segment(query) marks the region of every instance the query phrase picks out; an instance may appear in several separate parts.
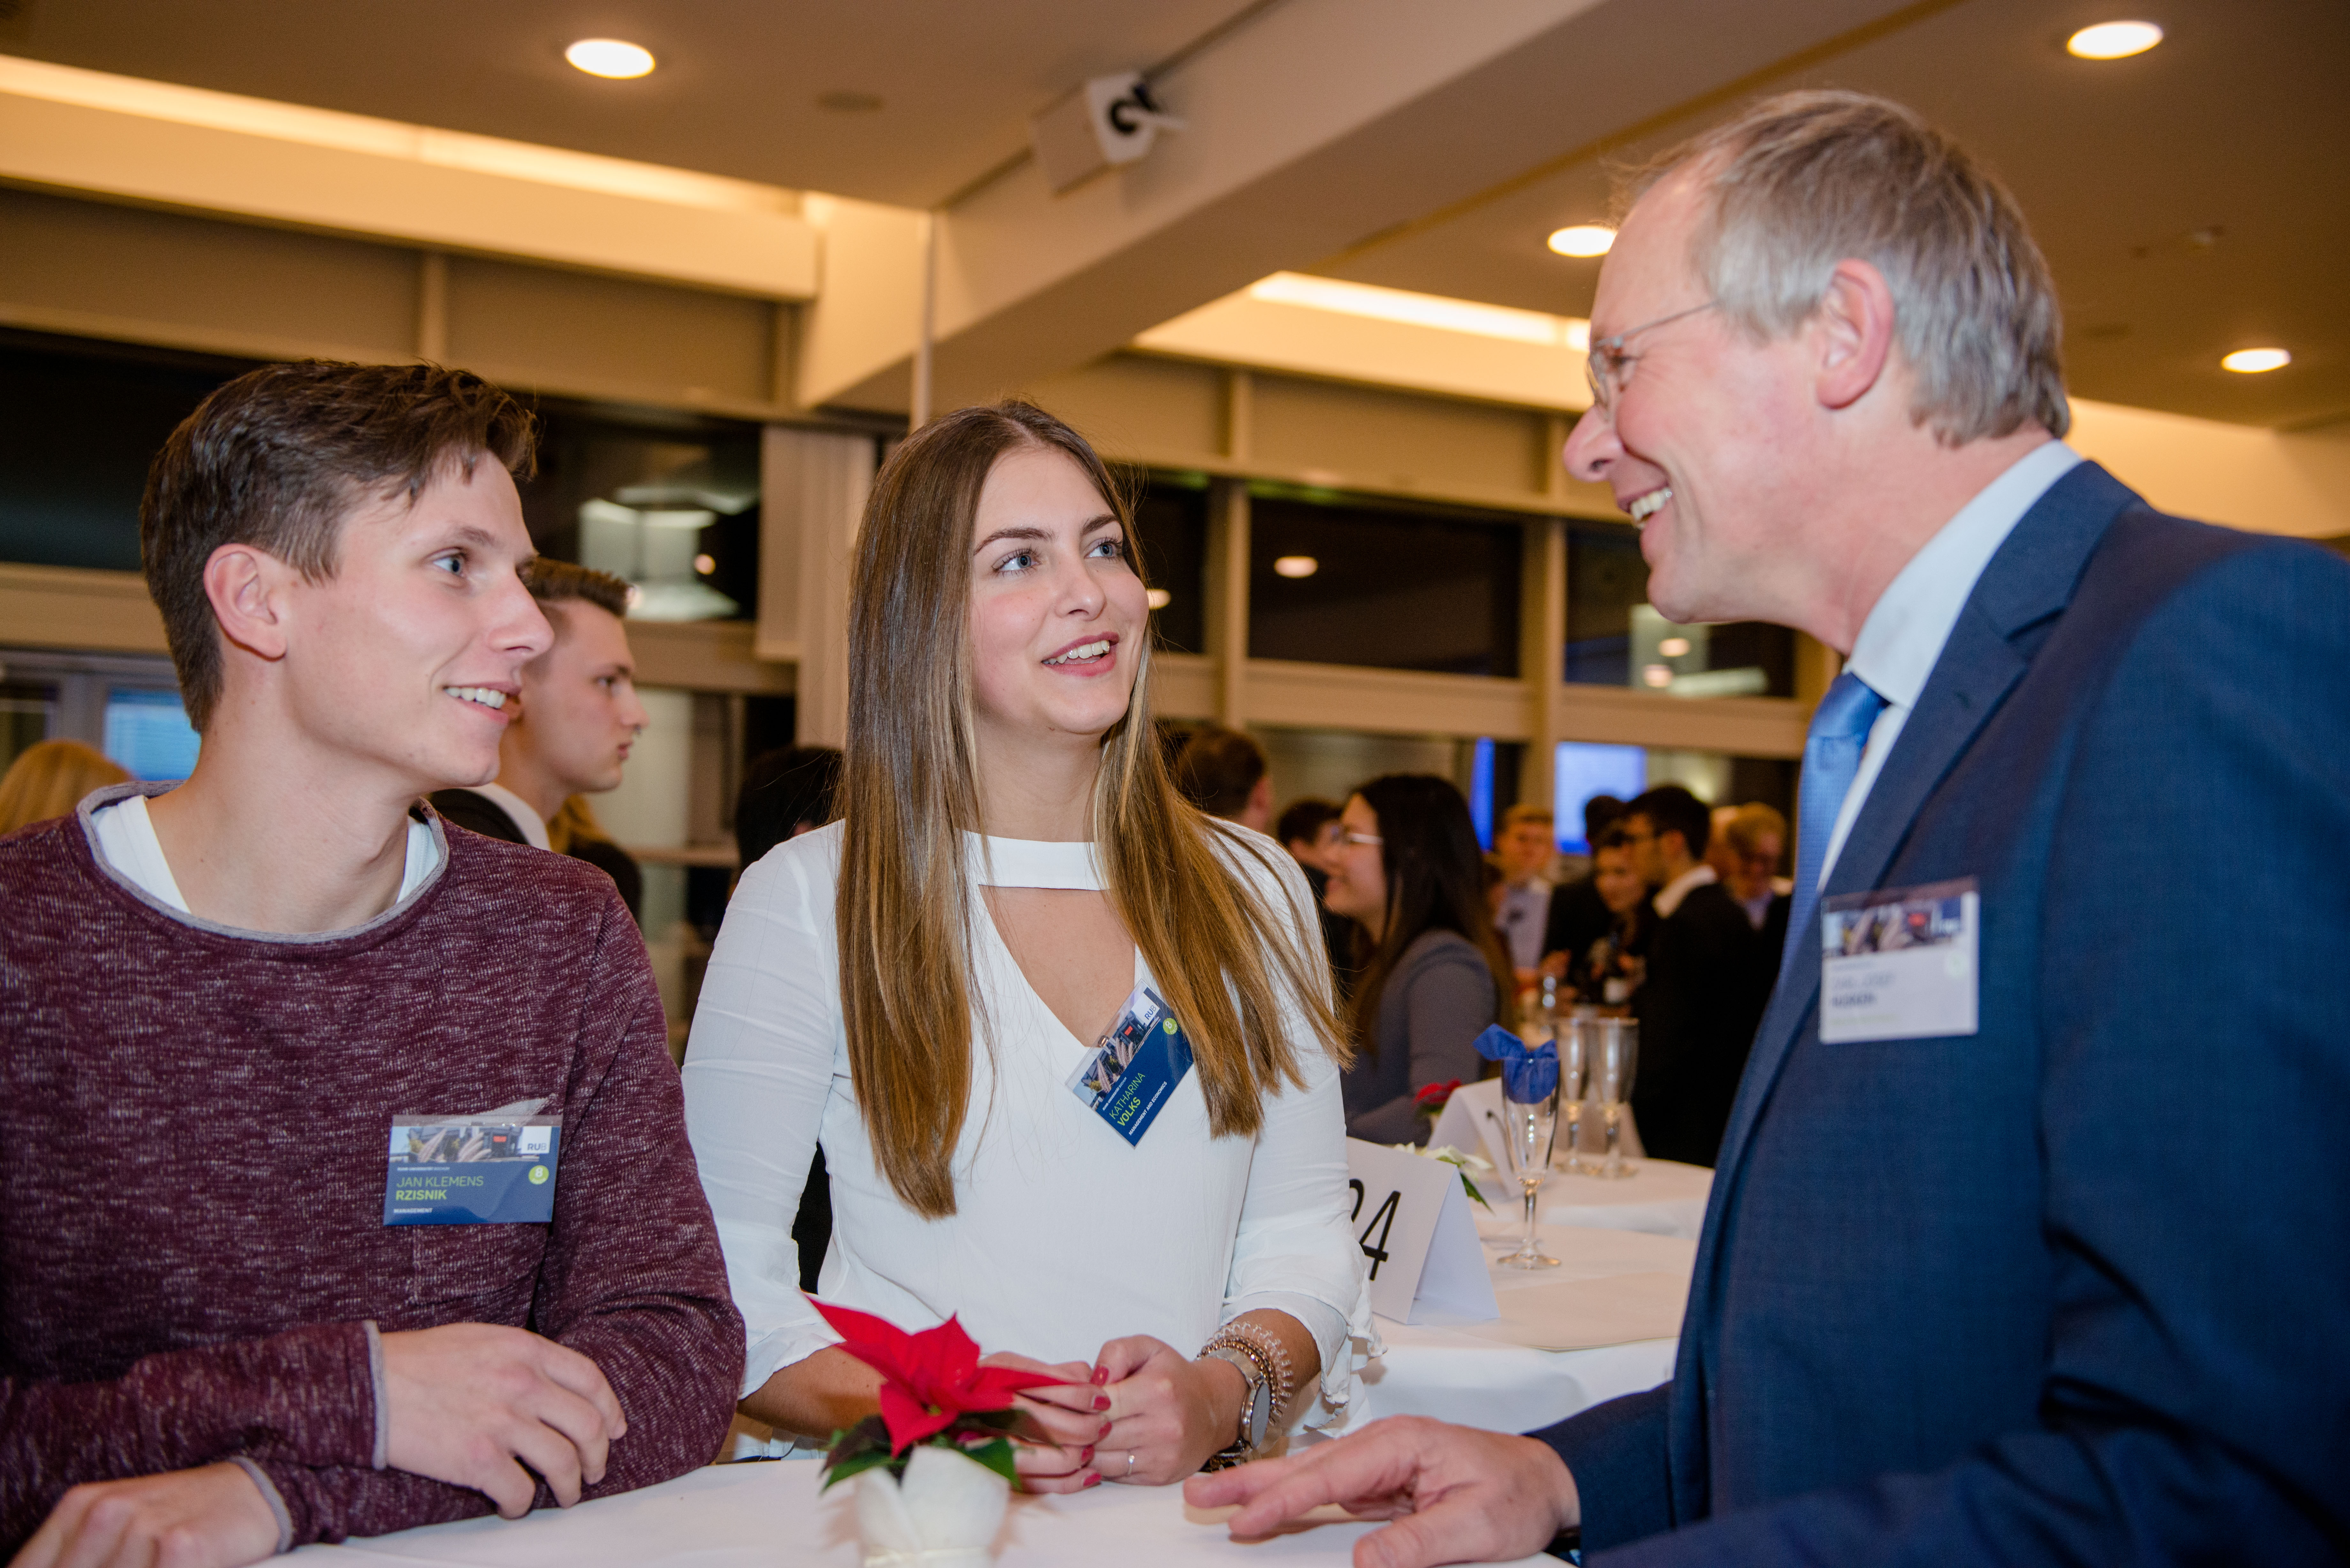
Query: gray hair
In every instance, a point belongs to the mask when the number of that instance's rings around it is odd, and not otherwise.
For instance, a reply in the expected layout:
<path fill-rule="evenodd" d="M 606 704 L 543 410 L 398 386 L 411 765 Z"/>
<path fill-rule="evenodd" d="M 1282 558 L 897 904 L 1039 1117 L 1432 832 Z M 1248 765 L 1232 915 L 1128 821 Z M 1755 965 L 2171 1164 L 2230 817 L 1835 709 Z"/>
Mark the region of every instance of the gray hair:
<path fill-rule="evenodd" d="M 1710 204 L 1692 238 L 1692 267 L 1729 318 L 1758 339 L 1789 336 L 1818 310 L 1838 262 L 1864 259 L 1884 275 L 1894 300 L 1897 341 L 1916 379 L 1911 417 L 1950 447 L 2038 423 L 2061 438 L 2071 425 L 2061 366 L 2061 317 L 2052 277 L 2011 193 L 1959 145 L 1898 103 L 1847 91 L 1802 91 L 1767 99 L 1648 165 L 1633 188 L 1636 196 L 1676 171 L 1691 170 Z"/>

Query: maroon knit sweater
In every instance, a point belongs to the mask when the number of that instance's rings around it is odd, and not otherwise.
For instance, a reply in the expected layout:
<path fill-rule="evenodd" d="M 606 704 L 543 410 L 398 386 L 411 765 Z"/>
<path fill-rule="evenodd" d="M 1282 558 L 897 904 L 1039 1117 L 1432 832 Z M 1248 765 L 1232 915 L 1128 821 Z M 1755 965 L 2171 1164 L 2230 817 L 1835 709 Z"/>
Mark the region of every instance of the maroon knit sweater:
<path fill-rule="evenodd" d="M 639 936 L 609 878 L 580 862 L 451 829 L 443 865 L 411 898 L 363 927 L 309 939 L 238 933 L 168 911 L 94 859 L 85 814 L 130 786 L 94 795 L 82 813 L 0 839 L 0 1555 L 15 1550 L 70 1485 L 242 1459 L 276 1484 L 292 1545 L 488 1513 L 483 1494 L 385 1468 L 369 1335 L 466 1321 L 523 1326 L 587 1355 L 608 1377 L 629 1424 L 592 1497 L 649 1485 L 712 1459 L 730 1420 L 745 1349 L 711 1216 L 697 1179 L 659 999 Z M 382 1215 L 390 1119 L 400 1112 L 471 1113 L 544 1096 L 564 1120 L 552 1223 L 386 1228 Z"/>

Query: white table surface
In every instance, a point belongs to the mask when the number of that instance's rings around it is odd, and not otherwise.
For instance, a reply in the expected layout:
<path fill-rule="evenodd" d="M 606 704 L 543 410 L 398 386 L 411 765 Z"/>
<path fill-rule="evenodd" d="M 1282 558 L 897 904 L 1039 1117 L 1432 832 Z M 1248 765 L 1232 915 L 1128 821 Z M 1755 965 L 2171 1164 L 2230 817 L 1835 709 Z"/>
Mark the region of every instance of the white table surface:
<path fill-rule="evenodd" d="M 1638 1175 L 1615 1180 L 1562 1171 L 1552 1176 L 1538 1194 L 1538 1222 L 1546 1227 L 1552 1225 L 1614 1229 L 1696 1241 L 1700 1232 L 1714 1172 L 1708 1168 L 1659 1159 L 1643 1158 L 1625 1162 Z M 1512 1191 L 1487 1192 L 1495 1211 L 1512 1216 L 1507 1223 L 1514 1235 L 1515 1216 L 1520 1212 Z M 1480 1211 L 1480 1231 L 1491 1232 L 1494 1225 Z M 1496 1173 L 1495 1185 L 1507 1186 L 1508 1179 Z"/>
<path fill-rule="evenodd" d="M 391 1568 L 402 1564 L 461 1564 L 489 1568 L 632 1568 L 641 1564 L 691 1564 L 694 1568 L 854 1568 L 861 1562 L 849 1485 L 820 1497 L 821 1469 L 814 1462 L 782 1461 L 708 1467 L 660 1486 L 510 1521 L 491 1517 L 302 1550 L 293 1555 L 321 1568 Z M 1261 1542 L 1234 1543 L 1221 1521 L 1229 1511 L 1188 1509 L 1179 1487 L 1148 1488 L 1107 1484 L 1067 1497 L 1015 1496 L 1000 1536 L 998 1563 L 1016 1568 L 1216 1568 L 1270 1563 L 1347 1564 L 1355 1542 L 1375 1527 L 1337 1517 Z M 1518 1568 L 1554 1563 L 1541 1556 L 1523 1560 Z"/>
<path fill-rule="evenodd" d="M 1587 1350 L 1553 1353 L 1506 1345 L 1442 1323 L 1399 1324 L 1383 1317 L 1375 1320 L 1386 1354 L 1364 1371 L 1360 1392 L 1346 1423 L 1350 1428 L 1387 1416 L 1413 1414 L 1498 1431 L 1526 1432 L 1551 1425 L 1597 1403 L 1659 1386 L 1671 1377 L 1678 1340 L 1669 1336 Z M 1546 1283 L 1671 1271 L 1686 1280 L 1693 1266 L 1695 1241 L 1608 1228 L 1568 1228 L 1542 1223 L 1537 1231 L 1544 1251 L 1561 1259 L 1561 1266 L 1534 1272 L 1494 1268 L 1491 1272 L 1504 1317 L 1509 1316 L 1513 1293 Z M 1489 1220 L 1480 1215 L 1480 1231 L 1514 1245 L 1517 1229 L 1506 1220 Z M 1489 1247 L 1489 1259 L 1508 1249 Z"/>

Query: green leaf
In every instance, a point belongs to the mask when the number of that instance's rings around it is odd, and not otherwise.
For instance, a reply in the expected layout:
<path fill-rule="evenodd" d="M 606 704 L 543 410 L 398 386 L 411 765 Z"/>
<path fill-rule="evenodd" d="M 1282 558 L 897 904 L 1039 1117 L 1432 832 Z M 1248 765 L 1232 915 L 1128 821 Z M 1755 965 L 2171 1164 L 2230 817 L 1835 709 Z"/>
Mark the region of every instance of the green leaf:
<path fill-rule="evenodd" d="M 1461 1172 L 1461 1179 L 1468 1196 L 1481 1206 L 1492 1212 L 1490 1205 L 1464 1168 Z"/>
<path fill-rule="evenodd" d="M 827 1464 L 825 1480 L 821 1490 L 828 1490 L 831 1485 L 873 1469 L 887 1468 L 894 1474 L 903 1477 L 904 1460 L 894 1460 L 885 1447 L 877 1450 L 867 1451 L 847 1459 Z"/>
<path fill-rule="evenodd" d="M 1016 1489 L 1020 1487 L 1013 1445 L 1006 1438 L 999 1438 L 977 1447 L 958 1447 L 958 1452 L 997 1473 Z"/>

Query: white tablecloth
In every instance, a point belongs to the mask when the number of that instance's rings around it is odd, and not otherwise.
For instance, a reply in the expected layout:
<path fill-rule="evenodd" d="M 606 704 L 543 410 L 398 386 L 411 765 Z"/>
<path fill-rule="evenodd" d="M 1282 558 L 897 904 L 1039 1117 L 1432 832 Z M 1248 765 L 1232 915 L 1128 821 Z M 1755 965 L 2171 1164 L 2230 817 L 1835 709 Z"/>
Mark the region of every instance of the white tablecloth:
<path fill-rule="evenodd" d="M 1547 1352 L 1503 1344 L 1471 1332 L 1474 1325 L 1407 1324 L 1376 1319 L 1387 1353 L 1364 1373 L 1362 1391 L 1348 1417 L 1349 1428 L 1386 1416 L 1413 1414 L 1496 1430 L 1522 1433 L 1550 1425 L 1593 1405 L 1654 1386 L 1671 1377 L 1678 1339 L 1670 1335 L 1590 1350 Z M 1565 1281 L 1676 1272 L 1685 1283 L 1693 1265 L 1695 1241 L 1616 1229 L 1555 1227 L 1544 1222 L 1537 1231 L 1544 1251 L 1562 1260 L 1561 1267 L 1531 1272 L 1493 1268 L 1492 1276 L 1504 1317 L 1511 1316 L 1512 1297 L 1520 1292 Z M 1515 1231 L 1503 1221 L 1480 1224 L 1490 1234 Z M 1636 1183 L 1592 1183 L 1611 1189 Z"/>
<path fill-rule="evenodd" d="M 1560 1171 L 1545 1182 L 1537 1198 L 1540 1224 L 1621 1230 L 1695 1241 L 1700 1236 L 1713 1175 L 1710 1168 L 1667 1160 L 1643 1158 L 1625 1162 L 1638 1175 L 1613 1180 Z M 1480 1231 L 1492 1237 L 1506 1230 L 1514 1240 L 1520 1212 L 1513 1191 L 1488 1192 L 1488 1200 L 1503 1220 L 1491 1220 L 1481 1211 L 1478 1216 Z M 1507 1186 L 1507 1177 L 1499 1177 L 1496 1185 Z"/>
<path fill-rule="evenodd" d="M 487 1518 L 304 1550 L 294 1555 L 322 1568 L 390 1568 L 399 1564 L 463 1564 L 484 1568 L 627 1568 L 662 1563 L 713 1568 L 854 1568 L 861 1562 L 849 1485 L 820 1497 L 818 1464 L 785 1461 L 708 1467 L 660 1486 L 511 1521 Z M 1070 1497 L 1015 1496 L 999 1540 L 999 1563 L 1012 1568 L 1218 1568 L 1272 1563 L 1347 1564 L 1354 1543 L 1376 1526 L 1336 1518 L 1258 1543 L 1234 1544 L 1221 1522 L 1227 1511 L 1187 1509 L 1180 1487 L 1145 1488 L 1107 1484 Z M 1518 1568 L 1536 1568 L 1554 1560 L 1534 1556 Z"/>

